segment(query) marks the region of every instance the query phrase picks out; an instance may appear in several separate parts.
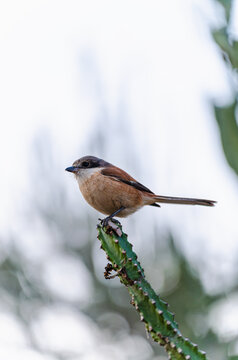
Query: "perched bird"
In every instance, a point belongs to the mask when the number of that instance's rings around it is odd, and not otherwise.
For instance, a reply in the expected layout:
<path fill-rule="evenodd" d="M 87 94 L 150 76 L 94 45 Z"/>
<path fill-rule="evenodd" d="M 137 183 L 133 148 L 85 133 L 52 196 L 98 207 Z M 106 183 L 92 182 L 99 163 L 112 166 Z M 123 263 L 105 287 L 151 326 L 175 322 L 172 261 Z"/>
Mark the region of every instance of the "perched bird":
<path fill-rule="evenodd" d="M 190 205 L 214 206 L 216 202 L 212 200 L 199 199 L 193 198 L 187 198 L 164 196 L 154 194 L 152 191 L 137 181 L 127 173 L 121 169 L 99 158 L 92 156 L 85 156 L 75 161 L 72 166 L 65 169 L 67 171 L 74 173 L 80 189 L 86 201 L 93 207 L 101 213 L 108 215 L 103 221 L 103 225 L 107 225 L 108 221 L 114 216 L 121 217 L 126 217 L 138 210 L 145 205 L 160 207 L 159 203 L 183 204 Z"/>

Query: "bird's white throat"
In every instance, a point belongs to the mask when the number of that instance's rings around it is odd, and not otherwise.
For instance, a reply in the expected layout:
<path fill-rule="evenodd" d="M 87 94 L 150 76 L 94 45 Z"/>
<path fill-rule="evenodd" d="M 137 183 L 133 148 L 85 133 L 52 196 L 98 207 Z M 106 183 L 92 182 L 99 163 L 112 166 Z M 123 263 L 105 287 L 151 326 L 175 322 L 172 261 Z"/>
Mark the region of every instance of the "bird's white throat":
<path fill-rule="evenodd" d="M 76 179 L 78 182 L 79 186 L 83 185 L 83 183 L 87 180 L 93 175 L 98 172 L 105 168 L 101 167 L 95 167 L 97 168 L 81 169 L 80 170 L 77 174 L 75 174 Z"/>

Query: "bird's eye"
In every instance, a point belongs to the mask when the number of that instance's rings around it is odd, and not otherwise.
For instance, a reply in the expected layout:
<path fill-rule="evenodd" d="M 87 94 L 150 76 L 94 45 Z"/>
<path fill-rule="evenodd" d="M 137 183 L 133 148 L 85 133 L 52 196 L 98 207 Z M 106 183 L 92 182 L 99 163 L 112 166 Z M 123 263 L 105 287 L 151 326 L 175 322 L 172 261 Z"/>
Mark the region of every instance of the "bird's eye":
<path fill-rule="evenodd" d="M 87 161 L 83 161 L 82 164 L 83 167 L 88 167 L 89 166 L 89 162 Z"/>

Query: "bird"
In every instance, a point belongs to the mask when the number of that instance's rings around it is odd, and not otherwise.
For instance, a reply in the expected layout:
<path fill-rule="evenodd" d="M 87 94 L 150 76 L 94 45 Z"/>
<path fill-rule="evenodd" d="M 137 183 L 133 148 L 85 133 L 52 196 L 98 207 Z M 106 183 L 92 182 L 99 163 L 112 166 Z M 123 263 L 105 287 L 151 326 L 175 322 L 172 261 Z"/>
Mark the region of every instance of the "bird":
<path fill-rule="evenodd" d="M 103 226 L 108 225 L 108 221 L 114 217 L 127 217 L 146 205 L 160 207 L 160 203 L 193 205 L 214 206 L 217 201 L 195 198 L 177 197 L 157 195 L 136 180 L 125 171 L 102 159 L 88 155 L 81 158 L 75 161 L 72 166 L 66 168 L 65 170 L 74 174 L 79 186 L 80 191 L 87 202 L 94 208 L 107 216 L 102 221 Z"/>

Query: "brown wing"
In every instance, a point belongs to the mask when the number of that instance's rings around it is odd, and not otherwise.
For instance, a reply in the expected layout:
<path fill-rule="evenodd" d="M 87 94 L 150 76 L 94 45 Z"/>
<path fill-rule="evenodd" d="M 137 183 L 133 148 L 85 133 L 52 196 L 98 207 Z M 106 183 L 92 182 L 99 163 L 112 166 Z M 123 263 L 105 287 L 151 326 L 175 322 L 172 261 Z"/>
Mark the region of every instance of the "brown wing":
<path fill-rule="evenodd" d="M 154 194 L 152 191 L 137 181 L 127 173 L 124 171 L 116 167 L 107 167 L 109 168 L 104 168 L 101 172 L 104 176 L 108 176 L 115 179 L 117 181 L 123 182 L 124 183 L 137 189 L 138 190 L 149 193 Z"/>

